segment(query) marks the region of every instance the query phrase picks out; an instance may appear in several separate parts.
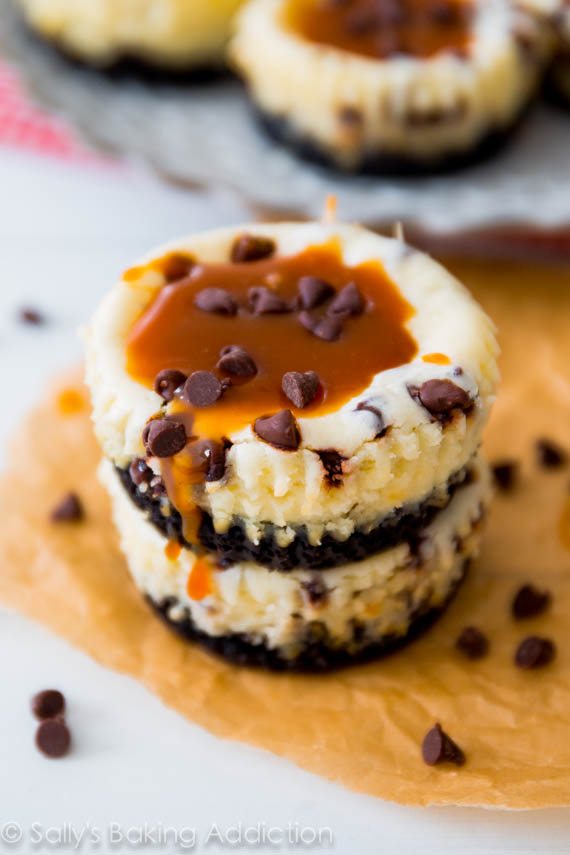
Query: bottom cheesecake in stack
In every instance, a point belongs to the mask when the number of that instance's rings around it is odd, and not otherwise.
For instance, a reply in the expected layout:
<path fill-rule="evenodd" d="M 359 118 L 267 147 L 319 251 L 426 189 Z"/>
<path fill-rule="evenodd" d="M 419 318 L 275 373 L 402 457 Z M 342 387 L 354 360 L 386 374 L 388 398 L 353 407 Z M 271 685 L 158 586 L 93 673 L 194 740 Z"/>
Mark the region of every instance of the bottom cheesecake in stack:
<path fill-rule="evenodd" d="M 160 614 L 180 632 L 232 660 L 279 669 L 324 669 L 379 655 L 413 637 L 442 611 L 458 588 L 478 545 L 481 522 L 490 500 L 490 478 L 479 448 L 495 390 L 497 349 L 492 324 L 462 286 L 438 264 L 400 241 L 378 237 L 357 226 L 313 224 L 258 225 L 200 235 L 161 249 L 130 269 L 100 307 L 87 332 L 87 377 L 92 393 L 95 429 L 105 456 L 100 475 L 109 493 L 124 553 L 136 584 Z"/>

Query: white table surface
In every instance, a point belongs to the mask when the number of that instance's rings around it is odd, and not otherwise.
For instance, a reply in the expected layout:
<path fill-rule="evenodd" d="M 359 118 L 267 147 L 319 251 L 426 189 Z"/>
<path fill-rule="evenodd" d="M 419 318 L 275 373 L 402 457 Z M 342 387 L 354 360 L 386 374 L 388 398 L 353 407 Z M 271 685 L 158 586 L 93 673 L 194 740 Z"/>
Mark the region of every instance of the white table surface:
<path fill-rule="evenodd" d="M 133 680 L 106 670 L 43 629 L 16 615 L 0 610 L 0 852 L 161 852 L 331 852 L 347 855 L 402 853 L 565 853 L 570 851 L 570 811 L 559 810 L 522 813 L 457 809 L 408 809 L 354 794 L 258 750 L 217 739 L 175 714 Z M 4 392 L 0 430 L 1 462 L 5 463 L 5 439 L 25 410 L 36 401 L 50 375 L 77 359 L 81 353 L 76 331 L 120 271 L 154 244 L 182 233 L 250 218 L 235 199 L 195 195 L 161 185 L 135 168 L 77 167 L 0 149 L 0 378 Z M 76 750 L 65 761 L 49 762 L 33 748 L 34 723 L 28 709 L 29 698 L 38 688 L 60 686 L 67 694 Z M 243 828 L 261 823 L 285 830 L 289 823 L 334 834 L 334 846 L 231 846 L 231 827 L 241 822 Z M 25 302 L 44 309 L 52 323 L 44 328 L 26 328 L 14 322 L 14 312 Z M 222 846 L 205 843 L 215 824 L 228 837 Z M 158 840 L 138 843 L 146 822 Z M 166 826 L 177 830 L 171 833 L 165 846 L 159 835 Z M 23 837 L 16 846 L 1 839 L 11 835 Z M 70 835 L 85 833 L 80 845 Z M 118 839 L 129 832 L 132 843 Z"/>

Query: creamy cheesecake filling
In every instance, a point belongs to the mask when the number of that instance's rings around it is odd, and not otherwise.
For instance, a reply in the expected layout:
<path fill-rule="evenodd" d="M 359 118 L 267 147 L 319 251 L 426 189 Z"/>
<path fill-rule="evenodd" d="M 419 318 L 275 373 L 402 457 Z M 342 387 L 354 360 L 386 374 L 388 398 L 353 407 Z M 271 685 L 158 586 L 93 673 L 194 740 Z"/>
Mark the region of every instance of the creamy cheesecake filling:
<path fill-rule="evenodd" d="M 205 291 L 192 284 L 193 266 L 202 267 L 197 282 L 204 282 L 204 267 L 225 271 L 234 246 L 248 231 L 274 244 L 273 259 L 295 265 L 311 246 L 319 248 L 318 266 L 302 272 L 329 276 L 336 296 L 355 276 L 367 307 L 361 314 L 343 319 L 341 334 L 337 341 L 323 341 L 299 323 L 300 311 L 271 315 L 255 314 L 240 298 L 238 310 L 229 317 L 205 311 L 180 312 L 189 324 L 200 323 L 196 368 L 216 371 L 217 347 L 223 342 L 251 349 L 260 370 L 249 383 L 225 390 L 220 402 L 198 410 L 199 437 L 224 443 L 223 464 L 212 481 L 201 465 L 198 480 L 189 469 L 181 500 L 210 514 L 216 533 L 227 532 L 236 518 L 246 521 L 248 539 L 258 542 L 268 523 L 279 529 L 275 539 L 283 546 L 292 541 L 295 527 L 304 526 L 311 544 L 318 544 L 326 534 L 341 540 L 373 524 L 396 507 L 419 501 L 446 484 L 476 454 L 496 384 L 496 346 L 491 323 L 459 284 L 437 264 L 399 241 L 381 238 L 356 227 L 306 224 L 220 231 L 163 249 L 132 270 L 104 302 L 87 334 L 87 377 L 93 396 L 95 429 L 106 456 L 122 469 L 141 456 L 167 486 L 171 462 L 148 454 L 143 437 L 148 422 L 181 418 L 179 398 L 167 402 L 149 386 L 153 369 L 167 367 L 186 375 L 193 365 L 191 352 L 181 363 L 176 348 L 135 378 L 124 350 L 149 319 L 154 324 L 153 310 L 169 292 L 190 296 Z M 287 405 L 279 389 L 279 373 L 285 368 L 314 369 L 331 388 L 301 411 L 289 402 L 298 433 L 298 448 L 283 450 L 257 434 L 255 417 Z M 434 417 L 422 403 L 418 389 L 445 381 L 466 407 L 454 409 L 449 418 Z M 268 279 L 274 287 L 264 286 L 272 299 L 292 300 L 292 280 L 298 288 L 300 268 L 283 285 L 261 261 L 241 263 L 246 285 Z M 271 332 L 258 353 L 248 330 L 280 330 L 285 339 L 278 354 L 271 354 Z M 334 280 L 332 269 L 322 266 L 322 251 L 331 245 L 340 280 Z M 333 485 L 327 465 L 332 457 L 341 458 Z M 331 293 L 315 315 L 323 318 L 336 297 Z M 296 351 L 315 360 L 295 364 Z M 178 490 L 170 496 L 175 507 L 182 509 Z M 273 370 L 263 374 L 266 352 Z M 387 357 L 403 363 L 384 368 Z M 214 337 L 211 348 L 206 339 L 210 328 Z M 369 341 L 379 353 L 367 353 Z M 381 347 L 391 340 L 396 350 Z M 189 439 L 194 425 L 187 422 Z M 384 317 L 374 321 L 379 308 Z"/>
<path fill-rule="evenodd" d="M 190 618 L 197 629 L 211 636 L 246 635 L 252 643 L 280 649 L 285 657 L 297 656 L 316 622 L 326 636 L 328 646 L 358 650 L 384 637 L 405 636 L 417 614 L 442 606 L 460 581 L 465 561 L 477 552 L 479 523 L 490 496 L 489 476 L 485 468 L 477 481 L 457 492 L 449 504 L 423 532 L 419 551 L 404 543 L 356 563 L 349 563 L 323 573 L 305 570 L 279 573 L 245 562 L 222 570 L 186 549 L 172 550 L 164 536 L 148 523 L 143 513 L 134 506 L 109 463 L 101 467 L 101 478 L 112 499 L 114 517 L 120 535 L 122 548 L 137 586 L 156 604 L 170 603 L 168 616 L 171 621 L 182 623 Z"/>
<path fill-rule="evenodd" d="M 225 44 L 230 34 L 232 17 L 243 0 L 138 0 L 134 4 L 128 0 L 15 0 L 22 10 L 29 25 L 36 31 L 73 55 L 97 65 L 108 66 L 124 58 L 139 58 L 158 65 L 174 69 L 206 64 L 223 64 Z"/>
<path fill-rule="evenodd" d="M 489 136 L 513 126 L 536 87 L 548 52 L 549 38 L 536 17 L 502 0 L 481 0 L 473 5 L 472 36 L 466 55 L 444 50 L 424 59 L 397 52 L 379 60 L 308 40 L 288 26 L 284 18 L 288 8 L 287 0 L 254 0 L 240 13 L 237 31 L 230 48 L 233 60 L 246 82 L 259 111 L 279 123 L 281 137 L 304 141 L 342 168 L 357 169 L 375 159 L 391 156 L 428 165 L 455 154 L 468 152 Z"/>

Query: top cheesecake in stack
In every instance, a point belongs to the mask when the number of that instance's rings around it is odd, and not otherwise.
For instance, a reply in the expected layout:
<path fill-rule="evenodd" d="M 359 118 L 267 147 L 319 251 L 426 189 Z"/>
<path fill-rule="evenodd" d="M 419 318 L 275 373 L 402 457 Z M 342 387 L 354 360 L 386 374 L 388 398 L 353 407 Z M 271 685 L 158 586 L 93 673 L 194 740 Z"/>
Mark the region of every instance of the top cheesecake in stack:
<path fill-rule="evenodd" d="M 126 272 L 102 304 L 87 331 L 87 378 L 92 394 L 95 429 L 105 457 L 100 474 L 110 494 L 125 556 L 137 585 L 167 620 L 182 632 L 235 661 L 278 668 L 323 669 L 380 654 L 411 637 L 441 611 L 461 583 L 468 561 L 476 553 L 481 519 L 489 502 L 489 476 L 478 449 L 495 391 L 497 348 L 492 324 L 462 286 L 438 264 L 399 240 L 380 237 L 356 226 L 312 223 L 250 226 L 194 236 L 160 249 Z"/>

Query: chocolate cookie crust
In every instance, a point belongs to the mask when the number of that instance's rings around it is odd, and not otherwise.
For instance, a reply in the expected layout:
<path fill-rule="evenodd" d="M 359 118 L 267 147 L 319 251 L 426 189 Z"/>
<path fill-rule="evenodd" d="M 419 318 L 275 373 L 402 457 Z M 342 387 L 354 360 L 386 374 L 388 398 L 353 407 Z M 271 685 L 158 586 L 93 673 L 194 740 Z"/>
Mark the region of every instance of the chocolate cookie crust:
<path fill-rule="evenodd" d="M 306 626 L 295 653 L 289 656 L 281 649 L 268 647 L 265 643 L 253 640 L 249 635 L 236 633 L 220 636 L 211 636 L 197 629 L 189 615 L 180 621 L 174 621 L 169 616 L 170 610 L 177 607 L 177 601 L 170 599 L 158 604 L 147 597 L 149 604 L 167 624 L 186 640 L 200 644 L 204 648 L 236 665 L 260 668 L 278 672 L 289 671 L 305 673 L 316 673 L 336 670 L 356 664 L 362 664 L 381 658 L 397 651 L 418 638 L 430 628 L 447 608 L 456 595 L 468 571 L 470 560 L 465 560 L 462 573 L 444 603 L 435 608 L 420 608 L 413 617 L 407 633 L 403 636 L 388 635 L 381 639 L 366 639 L 363 626 L 354 624 L 353 645 L 347 649 L 331 646 L 330 638 L 324 626 L 316 621 Z"/>
<path fill-rule="evenodd" d="M 424 159 L 398 155 L 387 152 L 364 156 L 359 165 L 349 170 L 343 170 L 329 152 L 307 137 L 301 136 L 286 118 L 269 114 L 258 108 L 253 108 L 255 118 L 258 124 L 273 140 L 286 147 L 302 159 L 328 170 L 364 175 L 412 177 L 451 173 L 480 163 L 492 157 L 507 145 L 512 136 L 523 123 L 528 111 L 526 106 L 521 112 L 507 127 L 491 129 L 474 145 L 461 152 L 448 152 L 433 158 Z"/>
<path fill-rule="evenodd" d="M 299 528 L 295 538 L 288 546 L 280 547 L 271 532 L 255 544 L 248 538 L 242 523 L 237 522 L 224 533 L 216 533 L 210 516 L 203 511 L 199 534 L 200 542 L 205 549 L 216 554 L 220 566 L 228 566 L 243 562 L 253 562 L 284 573 L 297 568 L 323 570 L 362 560 L 376 553 L 405 542 L 419 549 L 423 531 L 449 502 L 457 490 L 472 483 L 473 471 L 469 466 L 450 477 L 446 488 L 447 496 L 445 502 L 439 493 L 412 508 L 404 506 L 391 514 L 370 531 L 356 531 L 346 540 L 340 541 L 329 535 L 325 535 L 318 546 L 310 544 L 305 529 Z M 132 500 L 162 534 L 186 547 L 191 548 L 182 533 L 182 518 L 176 509 L 170 507 L 170 516 L 163 515 L 164 500 L 139 491 L 132 480 L 129 469 L 115 468 L 120 480 Z"/>

